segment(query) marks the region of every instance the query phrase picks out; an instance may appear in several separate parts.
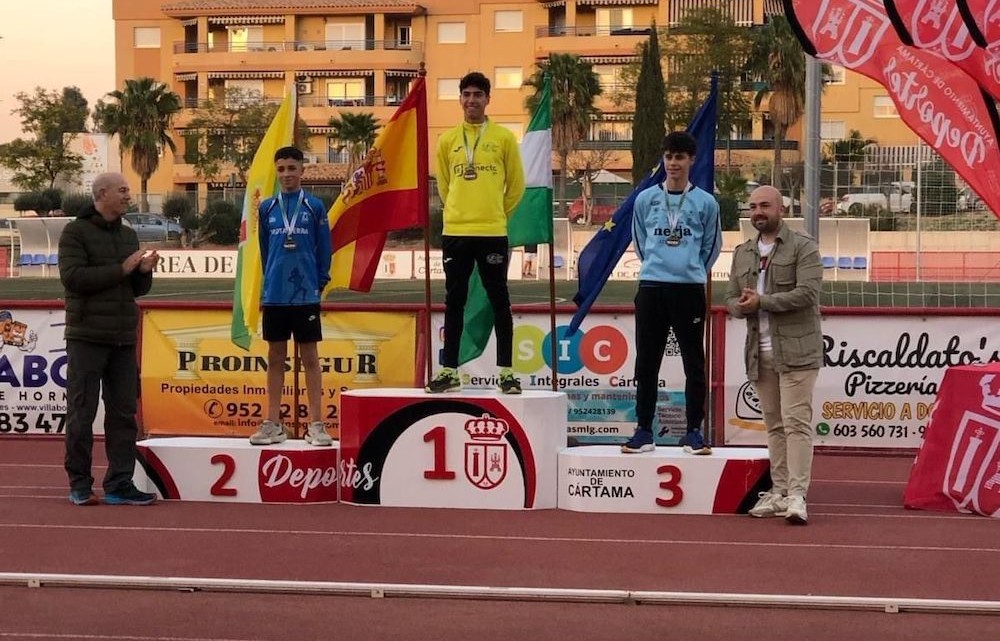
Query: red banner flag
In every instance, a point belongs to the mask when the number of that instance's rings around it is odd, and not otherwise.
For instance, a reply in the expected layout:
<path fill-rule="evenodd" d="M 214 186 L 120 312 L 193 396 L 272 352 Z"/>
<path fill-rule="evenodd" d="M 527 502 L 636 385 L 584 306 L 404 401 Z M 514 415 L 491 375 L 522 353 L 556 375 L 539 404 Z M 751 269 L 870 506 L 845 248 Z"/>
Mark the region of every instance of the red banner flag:
<path fill-rule="evenodd" d="M 908 46 L 901 41 L 882 3 L 874 0 L 784 0 L 785 14 L 807 53 L 825 61 L 837 64 L 873 79 L 885 87 L 896 106 L 901 119 L 948 162 L 993 212 L 1000 212 L 1000 122 L 994 102 L 970 75 L 937 53 Z"/>
<path fill-rule="evenodd" d="M 957 0 L 957 7 L 963 18 L 966 26 L 977 46 L 986 49 L 989 54 L 987 60 L 989 65 L 987 71 L 996 81 L 1000 83 L 1000 0 Z"/>
<path fill-rule="evenodd" d="M 345 288 L 365 292 L 370 291 L 388 231 L 426 225 L 428 217 L 428 155 L 426 89 L 425 78 L 421 76 L 415 80 L 406 98 L 379 134 L 360 167 L 348 178 L 340 195 L 328 214 L 334 254 L 330 272 L 331 278 L 326 290 Z"/>

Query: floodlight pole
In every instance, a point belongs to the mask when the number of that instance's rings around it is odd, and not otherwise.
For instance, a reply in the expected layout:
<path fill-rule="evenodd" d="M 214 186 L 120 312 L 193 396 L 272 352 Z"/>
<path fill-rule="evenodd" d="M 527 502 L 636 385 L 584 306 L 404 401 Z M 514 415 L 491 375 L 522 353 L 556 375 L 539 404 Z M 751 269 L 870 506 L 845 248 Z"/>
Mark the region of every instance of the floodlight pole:
<path fill-rule="evenodd" d="M 804 200 L 802 207 L 806 231 L 819 243 L 819 235 L 820 137 L 820 120 L 822 85 L 821 62 L 814 57 L 806 55 L 806 84 L 804 134 Z"/>

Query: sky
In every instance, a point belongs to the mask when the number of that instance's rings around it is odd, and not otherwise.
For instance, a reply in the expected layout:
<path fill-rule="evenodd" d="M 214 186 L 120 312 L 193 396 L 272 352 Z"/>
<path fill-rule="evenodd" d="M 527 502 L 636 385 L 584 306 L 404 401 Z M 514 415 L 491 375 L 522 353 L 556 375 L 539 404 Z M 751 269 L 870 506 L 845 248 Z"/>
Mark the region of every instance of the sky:
<path fill-rule="evenodd" d="M 0 143 L 22 136 L 19 117 L 9 112 L 21 105 L 14 96 L 20 92 L 33 93 L 36 86 L 61 92 L 64 86 L 78 86 L 92 109 L 96 101 L 115 88 L 114 49 L 114 25 L 110 0 L 0 0 L 0 110 Z"/>

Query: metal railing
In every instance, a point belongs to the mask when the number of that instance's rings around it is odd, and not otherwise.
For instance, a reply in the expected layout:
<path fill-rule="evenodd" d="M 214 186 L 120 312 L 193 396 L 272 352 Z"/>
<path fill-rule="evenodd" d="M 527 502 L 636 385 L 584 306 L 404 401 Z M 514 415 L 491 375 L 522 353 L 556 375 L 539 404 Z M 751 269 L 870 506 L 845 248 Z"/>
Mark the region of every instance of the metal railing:
<path fill-rule="evenodd" d="M 380 96 L 370 95 L 347 98 L 333 98 L 326 96 L 315 96 L 307 94 L 299 94 L 299 107 L 327 107 L 341 109 L 371 107 L 392 107 L 401 104 L 405 96 Z"/>
<path fill-rule="evenodd" d="M 213 53 L 276 52 L 344 51 L 349 50 L 357 50 L 372 51 L 377 50 L 390 51 L 394 50 L 420 52 L 422 48 L 422 42 L 395 39 L 387 40 L 364 39 L 364 40 L 269 41 L 249 43 L 235 43 L 213 44 L 202 42 L 174 42 L 173 49 L 175 54 Z"/>
<path fill-rule="evenodd" d="M 649 36 L 650 27 L 628 26 L 597 26 L 577 27 L 555 26 L 539 26 L 534 29 L 536 38 L 553 37 L 567 37 L 571 36 L 580 37 L 611 36 Z"/>

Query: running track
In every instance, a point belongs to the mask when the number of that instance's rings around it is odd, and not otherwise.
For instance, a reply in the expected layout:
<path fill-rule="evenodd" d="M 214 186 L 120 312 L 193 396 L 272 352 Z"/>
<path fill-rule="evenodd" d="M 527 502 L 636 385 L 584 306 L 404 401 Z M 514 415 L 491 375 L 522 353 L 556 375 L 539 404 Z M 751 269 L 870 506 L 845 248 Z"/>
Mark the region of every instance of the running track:
<path fill-rule="evenodd" d="M 311 506 L 277 506 L 167 502 L 150 507 L 75 507 L 67 502 L 60 440 L 0 439 L 0 572 L 442 585 L 976 600 L 1000 601 L 1000 524 L 988 518 L 902 510 L 901 497 L 911 461 L 907 458 L 817 456 L 810 499 L 810 526 L 789 527 L 780 519 L 714 516 L 589 515 L 562 511 L 512 512 Z M 770 639 L 963 639 L 996 638 L 1000 617 L 987 615 L 674 605 L 638 605 L 440 598 L 384 598 L 287 594 L 6 586 L 0 586 L 0 641 L 50 639 L 184 641 L 207 639 L 250 641 L 365 639 L 740 639 L 764 635 Z"/>

